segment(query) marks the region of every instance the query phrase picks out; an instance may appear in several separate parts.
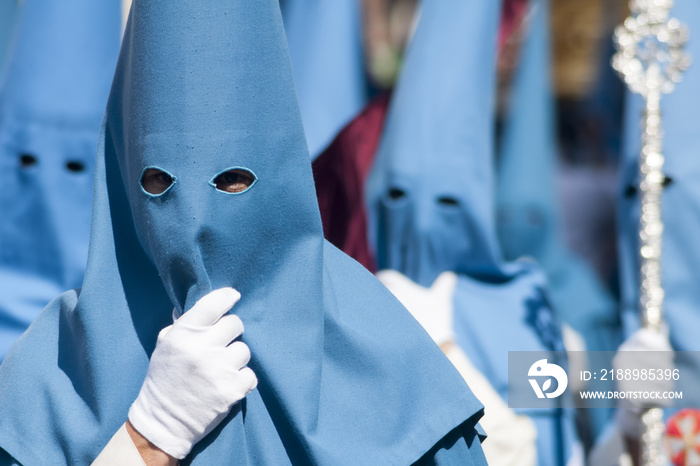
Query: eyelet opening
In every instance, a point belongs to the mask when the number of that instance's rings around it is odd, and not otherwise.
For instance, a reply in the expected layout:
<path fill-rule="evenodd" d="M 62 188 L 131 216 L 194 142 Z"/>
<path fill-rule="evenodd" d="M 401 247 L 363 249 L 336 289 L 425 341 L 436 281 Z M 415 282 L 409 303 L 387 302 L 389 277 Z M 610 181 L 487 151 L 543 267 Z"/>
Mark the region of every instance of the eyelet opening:
<path fill-rule="evenodd" d="M 216 174 L 209 183 L 213 187 L 218 191 L 227 194 L 243 194 L 252 188 L 256 183 L 258 179 L 256 175 L 249 169 L 242 167 L 230 167 Z"/>
<path fill-rule="evenodd" d="M 450 196 L 441 196 L 437 198 L 437 202 L 442 206 L 449 207 L 456 207 L 460 204 L 457 198 Z"/>
<path fill-rule="evenodd" d="M 160 167 L 151 166 L 144 168 L 139 181 L 142 191 L 150 197 L 158 197 L 163 195 L 168 192 L 177 181 L 177 177 L 176 177 Z"/>
<path fill-rule="evenodd" d="M 32 154 L 27 153 L 23 153 L 19 155 L 19 161 L 20 167 L 25 168 L 29 168 L 34 166 L 38 164 L 38 160 L 37 157 Z"/>
<path fill-rule="evenodd" d="M 66 163 L 66 168 L 69 172 L 74 173 L 80 173 L 85 172 L 86 168 L 85 164 L 81 161 L 77 160 L 72 160 L 67 162 Z"/>

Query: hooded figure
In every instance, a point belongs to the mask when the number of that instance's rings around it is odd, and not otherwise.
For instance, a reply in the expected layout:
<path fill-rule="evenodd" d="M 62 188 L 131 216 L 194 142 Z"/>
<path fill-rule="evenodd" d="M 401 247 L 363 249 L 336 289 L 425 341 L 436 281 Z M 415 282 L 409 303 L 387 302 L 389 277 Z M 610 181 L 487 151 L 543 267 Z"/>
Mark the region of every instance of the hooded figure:
<path fill-rule="evenodd" d="M 360 0 L 281 0 L 284 22 L 294 74 L 296 88 L 309 150 L 312 160 L 318 157 L 331 142 L 339 131 L 363 108 L 367 97 L 367 85 L 365 77 L 361 29 L 362 25 Z"/>
<path fill-rule="evenodd" d="M 0 360 L 10 346 L 54 296 L 82 284 L 88 247 L 94 159 L 99 130 L 119 49 L 121 14 L 119 1 L 68 0 L 60 2 L 41 0 L 25 0 L 21 8 L 7 72 L 0 88 L 0 239 Z"/>
<path fill-rule="evenodd" d="M 538 0 L 533 3 L 527 37 L 523 45 L 519 66 L 512 91 L 510 109 L 503 136 L 502 154 L 499 163 L 497 194 L 498 212 L 497 226 L 500 243 L 506 260 L 516 260 L 522 257 L 533 257 L 546 273 L 549 282 L 548 293 L 554 310 L 562 320 L 582 335 L 588 351 L 615 351 L 619 343 L 620 322 L 616 304 L 603 287 L 592 269 L 567 249 L 564 242 L 555 186 L 556 168 L 556 150 L 554 134 L 553 105 L 550 92 L 549 29 L 548 0 Z M 592 417 L 594 431 L 598 433 L 610 416 L 610 411 L 596 409 L 587 411 Z M 611 367 L 611 359 L 591 360 L 591 367 Z"/>
<path fill-rule="evenodd" d="M 488 0 L 425 2 L 419 25 L 407 55 L 403 71 L 391 102 L 382 142 L 365 191 L 369 214 L 370 240 L 374 246 L 379 269 L 395 269 L 422 287 L 429 287 L 443 271 L 453 271 L 459 276 L 453 298 L 456 343 L 503 398 L 507 399 L 509 350 L 550 351 L 563 349 L 560 334 L 544 294 L 545 279 L 528 265 L 503 263 L 496 236 L 493 176 L 493 116 L 496 76 L 495 61 L 500 2 Z M 538 428 L 538 457 L 542 465 L 565 464 L 571 455 L 575 437 L 572 420 L 561 409 L 528 412 Z"/>
<path fill-rule="evenodd" d="M 700 350 L 700 290 L 696 284 L 700 275 L 700 246 L 697 239 L 700 232 L 700 160 L 696 152 L 700 147 L 700 121 L 697 117 L 698 97 L 700 91 L 700 3 L 692 0 L 675 0 L 670 16 L 679 19 L 690 30 L 690 38 L 684 51 L 691 56 L 693 61 L 672 93 L 661 98 L 662 125 L 664 135 L 662 153 L 665 159 L 663 169 L 665 179 L 661 205 L 663 226 L 661 262 L 661 279 L 664 290 L 663 314 L 668 327 L 670 344 L 675 352 L 675 366 L 683 376 L 675 384 L 674 390 L 685 392 L 683 398 L 674 400 L 673 409 L 700 406 L 700 358 L 692 352 Z M 627 100 L 619 220 L 620 271 L 623 320 L 626 334 L 631 334 L 640 327 L 639 310 L 639 249 L 638 238 L 640 199 L 638 192 L 638 162 L 643 104 L 640 95 L 630 95 Z"/>
<path fill-rule="evenodd" d="M 22 464 L 89 463 L 124 422 L 146 374 L 159 331 L 172 322 L 172 308 L 179 314 L 212 290 L 233 285 L 243 297 L 233 310 L 245 324 L 244 340 L 253 356 L 249 364 L 259 383 L 185 459 L 183 464 L 410 464 L 424 457 L 431 463 L 484 464 L 475 425 L 483 410 L 459 375 L 410 315 L 370 273 L 324 240 L 278 0 L 180 0 L 172 2 L 134 1 L 101 133 L 96 166 L 93 217 L 88 265 L 82 290 L 66 292 L 51 303 L 9 353 L 0 370 L 0 447 Z M 233 171 L 245 173 L 250 187 L 237 194 L 218 190 L 218 180 Z M 143 181 L 150 169 L 159 171 L 160 191 L 146 190 Z"/>

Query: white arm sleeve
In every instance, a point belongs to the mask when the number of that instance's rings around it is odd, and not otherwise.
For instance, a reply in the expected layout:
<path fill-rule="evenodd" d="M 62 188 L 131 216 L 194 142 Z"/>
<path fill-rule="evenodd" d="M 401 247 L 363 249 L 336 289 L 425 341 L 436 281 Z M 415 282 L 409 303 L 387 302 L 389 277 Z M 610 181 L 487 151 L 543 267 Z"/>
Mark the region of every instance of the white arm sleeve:
<path fill-rule="evenodd" d="M 92 464 L 92 466 L 147 466 L 128 433 L 126 429 L 126 424 L 123 425 L 112 438 Z"/>

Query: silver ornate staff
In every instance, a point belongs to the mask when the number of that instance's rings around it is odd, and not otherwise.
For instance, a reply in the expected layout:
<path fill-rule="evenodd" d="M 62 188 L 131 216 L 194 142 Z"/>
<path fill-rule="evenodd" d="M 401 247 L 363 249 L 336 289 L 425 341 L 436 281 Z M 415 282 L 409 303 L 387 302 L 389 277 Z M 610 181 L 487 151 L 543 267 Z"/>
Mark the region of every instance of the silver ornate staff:
<path fill-rule="evenodd" d="M 659 330 L 663 320 L 662 308 L 664 292 L 661 282 L 661 269 L 660 265 L 663 224 L 661 216 L 661 196 L 664 182 L 662 144 L 663 133 L 660 107 L 661 95 L 671 93 L 691 60 L 683 51 L 688 36 L 686 28 L 675 18 L 669 18 L 673 0 L 630 0 L 631 15 L 614 31 L 618 51 L 613 58 L 613 67 L 621 74 L 631 91 L 642 95 L 645 101 L 645 109 L 642 121 L 642 147 L 639 158 L 641 212 L 639 226 L 640 278 L 640 311 L 643 325 L 647 328 Z M 643 465 L 660 466 L 664 464 L 662 449 L 662 438 L 664 429 L 662 408 L 651 408 L 642 413 L 641 460 Z"/>

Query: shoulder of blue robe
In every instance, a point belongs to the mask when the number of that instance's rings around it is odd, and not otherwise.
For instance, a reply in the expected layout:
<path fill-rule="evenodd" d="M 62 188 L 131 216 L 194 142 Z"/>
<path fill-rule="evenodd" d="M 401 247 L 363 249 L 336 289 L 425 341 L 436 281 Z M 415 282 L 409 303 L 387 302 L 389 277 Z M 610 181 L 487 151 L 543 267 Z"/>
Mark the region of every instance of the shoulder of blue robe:
<path fill-rule="evenodd" d="M 280 445 L 278 460 L 288 462 L 310 461 L 319 464 L 343 464 L 357 461 L 368 464 L 410 464 L 450 439 L 448 434 L 466 422 L 474 429 L 483 408 L 442 353 L 396 300 L 361 266 L 329 244 L 325 243 L 323 359 L 315 427 L 299 426 L 285 433 L 292 422 L 278 412 L 286 400 L 266 384 L 264 372 L 258 372 L 262 387 L 249 395 L 242 409 L 235 409 L 224 424 L 194 449 L 190 464 L 208 464 L 228 447 L 214 440 L 231 432 L 244 437 L 236 447 L 246 449 L 241 464 L 254 463 L 256 458 L 270 458 L 269 445 Z M 113 353 L 108 379 L 104 374 L 97 380 L 85 373 L 80 361 L 86 360 L 87 349 L 83 344 L 83 326 L 77 310 L 80 306 L 79 295 L 74 291 L 65 293 L 50 304 L 10 352 L 0 369 L 0 447 L 24 464 L 52 464 L 58 461 L 88 463 L 95 458 L 124 420 L 131 402 L 137 395 L 149 359 L 134 333 L 121 332 L 110 342 L 104 342 L 102 351 Z M 437 448 L 435 458 L 458 457 L 465 447 L 471 450 L 473 433 L 468 428 L 463 436 L 470 442 Z M 116 329 L 123 329 L 118 312 L 109 324 Z M 387 329 L 402 338 L 384 338 Z M 479 446 L 469 457 L 481 456 Z M 348 282 L 356 284 L 353 289 L 342 284 Z"/>
<path fill-rule="evenodd" d="M 460 275 L 454 298 L 454 323 L 457 342 L 477 368 L 489 381 L 504 400 L 508 400 L 508 351 L 527 351 L 550 352 L 563 350 L 560 325 L 548 302 L 545 276 L 526 263 L 509 264 L 511 275 L 502 281 L 490 283 L 473 279 L 466 275 Z M 560 458 L 568 459 L 574 451 L 577 438 L 572 411 L 564 409 L 537 410 L 517 410 L 532 417 L 538 432 L 538 456 L 542 465 L 557 465 Z"/>
<path fill-rule="evenodd" d="M 0 265 L 0 280 L 2 291 L 0 295 L 0 363 L 16 339 L 26 330 L 37 315 L 49 302 L 63 291 L 60 286 L 52 280 L 43 278 L 31 273 L 25 273 Z"/>

